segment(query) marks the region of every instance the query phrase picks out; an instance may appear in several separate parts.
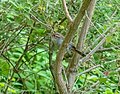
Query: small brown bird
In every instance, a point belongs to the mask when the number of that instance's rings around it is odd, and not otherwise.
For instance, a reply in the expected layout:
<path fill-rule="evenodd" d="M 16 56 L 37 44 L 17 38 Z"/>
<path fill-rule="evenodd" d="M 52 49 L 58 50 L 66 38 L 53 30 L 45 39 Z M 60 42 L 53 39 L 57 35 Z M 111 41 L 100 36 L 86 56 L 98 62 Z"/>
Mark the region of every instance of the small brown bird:
<path fill-rule="evenodd" d="M 62 34 L 58 33 L 53 33 L 52 35 L 52 39 L 53 43 L 59 47 L 60 47 L 64 39 L 64 36 Z M 85 57 L 83 56 L 87 56 L 85 54 L 76 49 L 76 47 L 72 44 L 74 43 L 70 42 L 67 48 L 67 52 L 70 53 L 71 51 L 75 51 L 76 52 L 82 56 Z"/>

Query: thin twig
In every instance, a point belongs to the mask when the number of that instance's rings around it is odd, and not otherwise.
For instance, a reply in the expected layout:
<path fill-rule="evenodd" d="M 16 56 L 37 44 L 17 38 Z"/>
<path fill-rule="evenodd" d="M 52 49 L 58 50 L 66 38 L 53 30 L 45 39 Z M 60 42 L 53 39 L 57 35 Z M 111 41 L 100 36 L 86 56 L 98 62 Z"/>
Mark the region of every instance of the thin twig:
<path fill-rule="evenodd" d="M 63 6 L 65 12 L 66 18 L 70 21 L 68 22 L 73 22 L 73 20 L 70 15 L 68 9 L 66 5 L 66 1 L 64 0 L 62 0 Z"/>
<path fill-rule="evenodd" d="M 107 51 L 113 51 L 115 49 L 120 49 L 120 45 L 112 47 L 108 48 L 105 48 L 99 49 L 96 51 L 97 53 Z"/>
<path fill-rule="evenodd" d="M 34 14 L 30 13 L 32 19 L 40 23 L 44 26 L 51 30 L 52 30 L 52 28 L 38 19 Z"/>
<path fill-rule="evenodd" d="M 79 76 L 83 74 L 87 73 L 96 68 L 101 67 L 103 67 L 101 65 L 98 65 L 94 66 L 76 75 Z"/>
<path fill-rule="evenodd" d="M 28 44 L 30 39 L 30 36 L 33 30 L 33 28 L 31 28 L 30 33 L 27 40 L 26 45 L 22 55 L 20 57 L 16 63 L 15 67 L 13 68 L 13 70 L 17 70 L 18 73 L 18 70 L 19 70 L 19 65 L 20 65 L 20 62 L 25 54 L 26 54 L 28 48 Z M 8 83 L 10 84 L 11 81 L 16 71 L 13 71 L 9 80 Z M 4 90 L 4 93 L 6 94 L 9 86 L 6 86 L 5 90 Z M 14 69 L 14 68 L 16 68 Z M 34 23 L 35 24 L 35 23 Z"/>
<path fill-rule="evenodd" d="M 80 62 L 83 61 L 81 62 L 85 62 L 90 59 L 91 56 L 98 50 L 101 45 L 104 45 L 102 44 L 106 41 L 106 37 L 109 36 L 115 32 L 116 30 L 114 27 L 107 35 L 103 37 L 103 38 L 97 45 L 97 46 L 92 49 L 89 53 L 89 54 L 86 55 L 86 57 L 78 61 Z M 119 23 L 118 22 L 117 27 L 119 27 Z"/>
<path fill-rule="evenodd" d="M 93 85 L 89 86 L 91 87 L 82 92 L 82 94 L 86 94 L 87 91 L 92 90 L 90 89 L 97 87 L 95 86 L 99 85 L 100 82 L 98 80 L 95 84 L 94 82 Z"/>
<path fill-rule="evenodd" d="M 0 53 L 0 55 L 3 54 L 3 53 L 8 46 L 12 43 L 21 32 L 25 27 L 26 26 L 21 26 L 19 31 L 16 35 L 17 36 L 14 36 L 11 40 L 6 43 L 5 44 L 2 49 Z M 13 33 L 11 36 L 10 39 L 12 36 L 13 35 L 14 35 Z M 15 32 L 16 32 L 16 31 L 15 30 Z"/>

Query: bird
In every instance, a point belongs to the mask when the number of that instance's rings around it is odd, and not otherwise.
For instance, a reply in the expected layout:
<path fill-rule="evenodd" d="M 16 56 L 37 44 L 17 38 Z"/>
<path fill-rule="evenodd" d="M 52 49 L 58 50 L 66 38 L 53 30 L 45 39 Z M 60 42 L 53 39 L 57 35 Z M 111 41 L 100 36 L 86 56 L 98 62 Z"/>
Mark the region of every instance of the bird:
<path fill-rule="evenodd" d="M 53 33 L 52 33 L 51 37 L 54 44 L 55 46 L 56 44 L 57 48 L 61 46 L 64 39 L 64 36 L 61 34 L 57 32 Z M 71 41 L 68 45 L 67 49 L 66 50 L 68 54 L 69 52 L 69 55 L 72 51 L 76 52 L 82 56 L 85 57 L 86 55 L 82 52 L 76 49 L 76 48 L 72 42 Z"/>

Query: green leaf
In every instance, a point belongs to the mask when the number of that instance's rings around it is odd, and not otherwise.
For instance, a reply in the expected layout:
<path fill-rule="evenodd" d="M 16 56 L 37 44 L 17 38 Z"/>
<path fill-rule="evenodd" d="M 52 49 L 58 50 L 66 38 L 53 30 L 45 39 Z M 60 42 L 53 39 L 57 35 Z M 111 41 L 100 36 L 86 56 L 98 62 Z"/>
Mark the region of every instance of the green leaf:
<path fill-rule="evenodd" d="M 42 72 L 36 73 L 42 77 L 46 78 L 50 80 L 50 78 L 46 73 L 45 71 L 40 71 Z"/>
<path fill-rule="evenodd" d="M 0 71 L 1 69 L 0 73 L 6 76 L 10 73 L 9 72 L 10 67 L 7 62 L 3 61 L 5 60 L 1 61 L 0 59 L 1 62 L 0 63 L 1 67 L 0 65 Z"/>
<path fill-rule="evenodd" d="M 34 22 L 32 21 L 34 20 L 27 20 L 27 24 L 31 26 L 32 27 Z"/>
<path fill-rule="evenodd" d="M 105 92 L 105 94 L 114 94 L 110 88 L 107 88 Z"/>
<path fill-rule="evenodd" d="M 34 88 L 34 84 L 33 84 L 28 81 L 25 82 L 25 83 L 28 89 L 33 89 Z"/>
<path fill-rule="evenodd" d="M 23 86 L 23 84 L 16 82 L 11 83 L 16 86 Z"/>
<path fill-rule="evenodd" d="M 107 44 L 111 42 L 112 38 L 112 36 L 107 36 L 106 38 L 106 42 Z"/>
<path fill-rule="evenodd" d="M 7 17 L 7 21 L 11 22 L 14 21 L 14 16 L 12 14 L 8 14 Z"/>
<path fill-rule="evenodd" d="M 6 84 L 1 82 L 0 85 L 0 87 L 4 87 L 5 85 Z"/>
<path fill-rule="evenodd" d="M 39 35 L 43 35 L 45 33 L 45 29 L 41 28 L 37 28 L 39 27 L 35 28 L 35 32 Z"/>
<path fill-rule="evenodd" d="M 93 81 L 97 81 L 98 79 L 98 77 L 94 75 L 92 77 L 91 75 L 88 79 Z"/>
<path fill-rule="evenodd" d="M 106 83 L 107 79 L 108 78 L 99 78 L 99 81 L 102 83 Z"/>
<path fill-rule="evenodd" d="M 12 94 L 16 94 L 17 91 L 15 89 L 9 88 L 8 87 L 8 91 L 12 93 Z"/>

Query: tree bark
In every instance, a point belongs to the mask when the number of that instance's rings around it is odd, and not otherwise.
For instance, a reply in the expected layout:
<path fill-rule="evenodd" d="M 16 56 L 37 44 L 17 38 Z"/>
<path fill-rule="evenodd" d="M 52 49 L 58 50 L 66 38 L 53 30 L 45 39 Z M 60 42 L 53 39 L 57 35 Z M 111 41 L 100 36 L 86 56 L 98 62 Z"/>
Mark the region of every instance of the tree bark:
<path fill-rule="evenodd" d="M 58 87 L 60 94 L 69 94 L 68 89 L 66 85 L 66 83 L 63 78 L 62 73 L 62 61 L 67 47 L 69 43 L 73 37 L 78 28 L 79 25 L 84 15 L 86 10 L 87 10 L 89 5 L 91 1 L 92 0 L 83 0 L 83 2 L 82 6 L 79 11 L 78 14 L 73 22 L 70 23 L 70 26 L 69 31 L 65 37 L 65 38 L 58 52 L 56 59 L 56 67 L 55 76 L 57 77 L 55 77 L 57 85 L 58 85 Z"/>
<path fill-rule="evenodd" d="M 77 48 L 78 49 L 81 51 L 82 51 L 83 46 L 85 38 L 86 38 L 86 35 L 88 31 L 89 27 L 92 17 L 95 5 L 96 1 L 97 0 L 91 0 L 90 4 L 86 12 L 87 12 L 87 15 L 84 22 L 82 29 L 81 29 L 78 41 Z M 78 65 L 77 67 L 79 59 L 82 58 L 81 56 L 76 53 L 74 54 L 69 66 L 68 67 L 67 73 L 68 81 L 69 92 L 71 92 L 72 88 L 74 84 L 77 73 L 77 69 Z"/>

